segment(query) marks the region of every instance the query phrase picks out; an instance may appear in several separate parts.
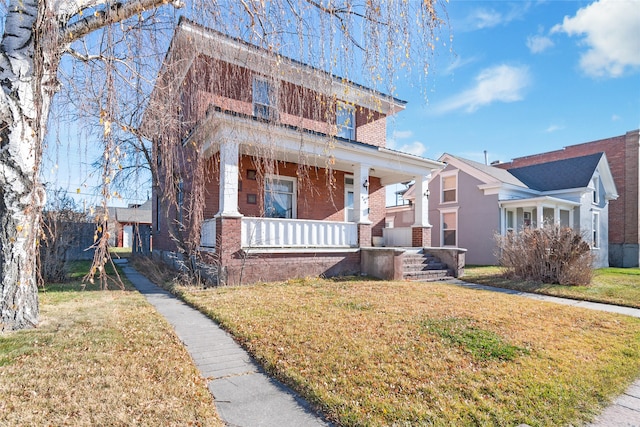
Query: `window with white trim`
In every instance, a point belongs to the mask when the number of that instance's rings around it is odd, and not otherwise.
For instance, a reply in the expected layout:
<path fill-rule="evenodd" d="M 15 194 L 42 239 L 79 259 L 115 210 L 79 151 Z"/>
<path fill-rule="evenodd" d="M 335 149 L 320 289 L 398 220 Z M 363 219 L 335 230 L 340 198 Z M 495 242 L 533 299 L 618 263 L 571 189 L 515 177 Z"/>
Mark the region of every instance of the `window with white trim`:
<path fill-rule="evenodd" d="M 345 193 L 345 221 L 350 222 L 354 222 L 354 177 L 351 175 L 345 175 L 344 181 Z"/>
<path fill-rule="evenodd" d="M 447 212 L 441 212 L 441 236 L 442 246 L 457 246 L 457 211 L 451 211 Z"/>
<path fill-rule="evenodd" d="M 352 140 L 355 139 L 355 107 L 346 104 L 338 101 L 336 109 L 336 116 L 337 134 L 336 136 Z"/>
<path fill-rule="evenodd" d="M 594 248 L 598 248 L 600 247 L 599 236 L 600 235 L 599 231 L 600 223 L 599 216 L 600 216 L 598 212 L 593 212 L 592 215 L 592 247 Z"/>
<path fill-rule="evenodd" d="M 265 217 L 274 218 L 296 218 L 297 192 L 295 178 L 280 176 L 268 176 L 265 181 L 264 208 L 264 213 Z"/>
<path fill-rule="evenodd" d="M 507 210 L 506 213 L 506 230 L 509 231 L 514 231 L 515 227 L 515 212 L 512 210 Z"/>
<path fill-rule="evenodd" d="M 441 175 L 441 189 L 442 187 L 441 196 L 441 203 L 452 203 L 457 201 L 457 174 L 449 174 L 447 175 Z"/>
<path fill-rule="evenodd" d="M 597 176 L 592 178 L 592 188 L 593 186 L 592 193 L 592 203 L 595 204 L 599 204 L 600 200 L 600 186 L 599 179 Z"/>
<path fill-rule="evenodd" d="M 277 118 L 277 104 L 276 106 L 277 93 L 276 88 L 273 82 L 262 77 L 254 76 L 253 79 L 252 91 L 253 111 L 254 116 L 268 120 L 272 120 Z"/>

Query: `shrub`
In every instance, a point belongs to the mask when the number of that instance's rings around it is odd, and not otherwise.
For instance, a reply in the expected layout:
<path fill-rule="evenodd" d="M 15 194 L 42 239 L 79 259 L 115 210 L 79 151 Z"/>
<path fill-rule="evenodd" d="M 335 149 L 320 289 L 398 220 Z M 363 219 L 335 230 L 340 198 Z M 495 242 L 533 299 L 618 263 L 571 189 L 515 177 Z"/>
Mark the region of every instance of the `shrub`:
<path fill-rule="evenodd" d="M 593 271 L 592 266 L 593 259 L 589 244 L 585 242 L 581 235 L 573 229 L 556 225 L 547 225 L 542 228 L 527 228 L 517 233 L 511 232 L 504 236 L 496 235 L 499 264 L 506 268 L 506 272 L 509 276 L 525 280 L 540 281 L 544 283 L 556 283 L 564 285 L 586 285 L 590 283 Z"/>

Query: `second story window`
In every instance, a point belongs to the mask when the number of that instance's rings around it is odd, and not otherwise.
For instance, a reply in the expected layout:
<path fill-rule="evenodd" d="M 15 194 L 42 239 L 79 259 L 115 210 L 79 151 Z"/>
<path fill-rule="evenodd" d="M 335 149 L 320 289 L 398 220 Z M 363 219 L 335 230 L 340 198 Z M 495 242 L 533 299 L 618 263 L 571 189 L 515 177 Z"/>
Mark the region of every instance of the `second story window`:
<path fill-rule="evenodd" d="M 254 77 L 252 89 L 253 112 L 254 116 L 271 121 L 277 117 L 276 96 L 276 90 L 273 82 L 259 77 Z"/>
<path fill-rule="evenodd" d="M 452 175 L 442 176 L 441 184 L 442 186 L 442 203 L 448 203 L 457 201 L 457 175 Z"/>
<path fill-rule="evenodd" d="M 599 204 L 600 200 L 600 194 L 599 188 L 600 190 L 599 178 L 597 177 L 593 177 L 592 182 L 592 188 L 593 186 L 592 193 L 592 203 L 595 204 Z"/>
<path fill-rule="evenodd" d="M 339 102 L 336 108 L 336 116 L 337 134 L 336 136 L 352 140 L 355 139 L 355 107 Z"/>

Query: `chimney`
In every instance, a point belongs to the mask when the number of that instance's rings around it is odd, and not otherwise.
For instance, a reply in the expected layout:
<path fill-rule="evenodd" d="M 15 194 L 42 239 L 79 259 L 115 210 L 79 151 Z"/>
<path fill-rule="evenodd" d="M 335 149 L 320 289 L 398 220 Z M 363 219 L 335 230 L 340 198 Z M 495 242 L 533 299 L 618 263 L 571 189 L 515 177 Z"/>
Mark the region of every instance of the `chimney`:
<path fill-rule="evenodd" d="M 488 165 L 488 154 L 487 150 L 484 150 L 484 153 L 485 165 Z"/>

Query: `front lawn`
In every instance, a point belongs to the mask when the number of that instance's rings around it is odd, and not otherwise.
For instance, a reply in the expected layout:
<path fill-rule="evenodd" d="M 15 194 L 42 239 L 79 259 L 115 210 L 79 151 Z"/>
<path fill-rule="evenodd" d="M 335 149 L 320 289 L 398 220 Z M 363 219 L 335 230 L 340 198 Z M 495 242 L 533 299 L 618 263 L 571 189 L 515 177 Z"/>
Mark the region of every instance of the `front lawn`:
<path fill-rule="evenodd" d="M 462 280 L 469 282 L 523 291 L 555 296 L 640 308 L 640 268 L 607 268 L 595 270 L 592 282 L 589 286 L 565 286 L 554 284 L 547 284 L 536 282 L 526 282 L 508 279 L 503 276 L 501 267 L 491 266 L 466 266 L 465 275 Z"/>
<path fill-rule="evenodd" d="M 180 287 L 175 289 L 183 298 L 216 320 L 227 329 L 273 374 L 293 387 L 340 425 L 348 426 L 417 425 L 517 425 L 524 423 L 534 426 L 577 425 L 590 419 L 640 375 L 640 319 L 581 309 L 489 292 L 478 291 L 440 283 L 419 283 L 353 280 L 348 281 L 309 279 L 261 285 L 207 289 Z"/>
<path fill-rule="evenodd" d="M 101 291 L 90 285 L 83 292 L 81 282 L 77 279 L 69 283 L 48 285 L 40 294 L 41 324 L 35 329 L 0 334 L 0 425 L 45 426 L 53 425 L 94 426 L 120 426 L 141 425 L 154 426 L 223 425 L 217 417 L 212 398 L 187 353 L 170 326 L 138 292 L 129 290 Z M 72 264 L 73 276 L 82 277 L 88 270 L 89 262 Z"/>

